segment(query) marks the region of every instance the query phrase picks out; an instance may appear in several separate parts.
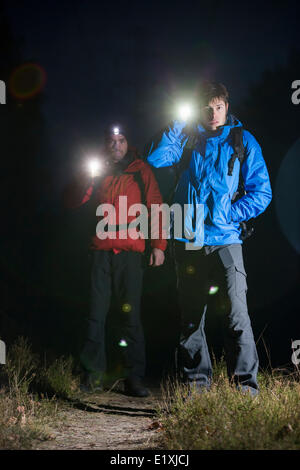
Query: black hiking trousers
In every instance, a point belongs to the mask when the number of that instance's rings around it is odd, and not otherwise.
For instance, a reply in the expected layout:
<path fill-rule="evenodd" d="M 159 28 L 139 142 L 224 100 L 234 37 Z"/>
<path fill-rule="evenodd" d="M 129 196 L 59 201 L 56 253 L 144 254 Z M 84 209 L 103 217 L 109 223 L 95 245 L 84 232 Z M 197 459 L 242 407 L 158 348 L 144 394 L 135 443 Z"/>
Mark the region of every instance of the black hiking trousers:
<path fill-rule="evenodd" d="M 137 377 L 142 378 L 145 373 L 145 349 L 144 336 L 140 318 L 140 306 L 143 276 L 143 254 L 137 252 L 123 251 L 117 254 L 112 251 L 97 250 L 93 252 L 91 279 L 90 309 L 87 321 L 87 331 L 80 358 L 82 365 L 86 372 L 102 374 L 106 372 L 107 363 L 106 356 L 105 331 L 106 320 L 113 295 L 118 309 L 118 322 L 119 338 L 116 339 L 123 362 L 124 375 L 128 378 Z"/>

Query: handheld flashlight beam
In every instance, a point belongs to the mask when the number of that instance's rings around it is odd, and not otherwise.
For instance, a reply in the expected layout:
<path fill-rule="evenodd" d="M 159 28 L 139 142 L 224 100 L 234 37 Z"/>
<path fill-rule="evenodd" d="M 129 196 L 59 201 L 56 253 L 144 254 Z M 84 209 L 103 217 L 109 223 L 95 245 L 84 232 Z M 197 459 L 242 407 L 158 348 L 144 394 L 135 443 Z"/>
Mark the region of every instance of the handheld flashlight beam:
<path fill-rule="evenodd" d="M 194 117 L 194 110 L 192 106 L 188 103 L 183 103 L 177 106 L 177 115 L 180 120 L 185 121 L 189 120 Z"/>
<path fill-rule="evenodd" d="M 92 177 L 98 176 L 100 174 L 102 165 L 101 165 L 100 161 L 96 158 L 91 158 L 88 162 L 87 166 L 89 172 Z"/>

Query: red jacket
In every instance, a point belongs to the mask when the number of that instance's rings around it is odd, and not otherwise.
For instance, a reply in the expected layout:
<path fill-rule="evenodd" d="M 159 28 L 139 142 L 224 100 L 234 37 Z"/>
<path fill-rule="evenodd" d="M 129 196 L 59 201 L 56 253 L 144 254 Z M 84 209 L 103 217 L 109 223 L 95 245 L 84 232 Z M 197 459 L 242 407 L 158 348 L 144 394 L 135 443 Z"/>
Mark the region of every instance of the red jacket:
<path fill-rule="evenodd" d="M 162 197 L 156 180 L 150 166 L 145 162 L 139 158 L 134 158 L 123 171 L 121 174 L 109 173 L 101 182 L 98 188 L 94 189 L 95 181 L 85 176 L 69 185 L 64 194 L 64 202 L 66 207 L 71 208 L 76 208 L 90 200 L 93 193 L 93 201 L 96 215 L 96 208 L 101 204 L 110 204 L 114 206 L 116 215 L 116 224 L 126 225 L 136 219 L 134 215 L 126 216 L 126 220 L 119 220 L 119 196 L 127 196 L 127 206 L 128 208 L 134 204 L 146 202 L 149 218 L 151 214 L 151 204 L 162 204 Z M 145 241 L 142 234 L 140 238 L 134 239 L 128 236 L 128 228 L 115 231 L 114 235 L 115 239 L 108 237 L 105 239 L 100 239 L 96 234 L 96 228 L 93 236 L 90 248 L 94 250 L 112 250 L 116 253 L 123 250 L 127 251 L 144 252 L 145 248 Z M 160 215 L 159 238 L 151 240 L 151 247 L 165 250 L 167 245 L 167 240 L 162 237 L 161 217 Z M 139 173 L 143 183 L 144 191 L 145 201 L 142 200 L 141 189 L 139 184 L 132 173 Z M 148 237 L 151 237 L 150 224 L 149 229 Z M 156 227 L 156 233 L 158 233 L 158 227 Z M 104 217 L 98 217 L 99 220 Z M 106 216 L 105 212 L 102 216 Z"/>

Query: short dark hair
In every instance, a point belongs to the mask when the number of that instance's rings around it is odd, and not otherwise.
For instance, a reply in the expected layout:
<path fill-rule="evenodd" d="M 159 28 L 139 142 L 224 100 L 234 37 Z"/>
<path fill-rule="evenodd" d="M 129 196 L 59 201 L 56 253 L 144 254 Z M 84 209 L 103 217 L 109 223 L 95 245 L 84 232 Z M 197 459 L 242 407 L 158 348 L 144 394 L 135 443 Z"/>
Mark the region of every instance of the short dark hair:
<path fill-rule="evenodd" d="M 218 82 L 210 81 L 206 80 L 201 83 L 199 87 L 198 94 L 199 103 L 201 107 L 206 106 L 213 100 L 217 98 L 223 100 L 227 104 L 229 99 L 229 94 L 226 88 L 222 83 Z"/>

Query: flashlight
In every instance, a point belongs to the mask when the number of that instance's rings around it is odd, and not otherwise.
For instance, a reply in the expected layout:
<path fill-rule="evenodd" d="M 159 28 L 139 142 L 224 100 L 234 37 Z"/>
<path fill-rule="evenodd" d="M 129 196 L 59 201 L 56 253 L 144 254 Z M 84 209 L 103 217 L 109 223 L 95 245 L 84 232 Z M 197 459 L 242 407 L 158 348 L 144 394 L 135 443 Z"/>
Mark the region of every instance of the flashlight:
<path fill-rule="evenodd" d="M 185 121 L 186 121 L 192 118 L 194 114 L 194 111 L 192 107 L 189 103 L 183 103 L 179 105 L 177 109 L 177 114 L 180 120 Z"/>
<path fill-rule="evenodd" d="M 98 158 L 92 157 L 88 162 L 87 166 L 90 174 L 93 178 L 99 175 L 101 171 L 102 166 L 101 163 Z"/>

